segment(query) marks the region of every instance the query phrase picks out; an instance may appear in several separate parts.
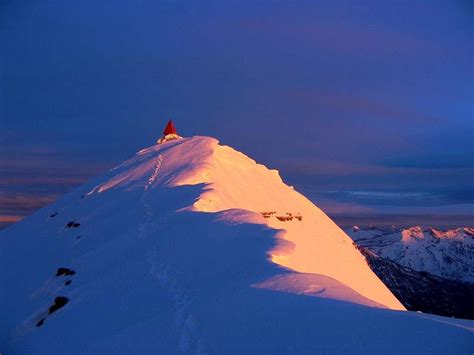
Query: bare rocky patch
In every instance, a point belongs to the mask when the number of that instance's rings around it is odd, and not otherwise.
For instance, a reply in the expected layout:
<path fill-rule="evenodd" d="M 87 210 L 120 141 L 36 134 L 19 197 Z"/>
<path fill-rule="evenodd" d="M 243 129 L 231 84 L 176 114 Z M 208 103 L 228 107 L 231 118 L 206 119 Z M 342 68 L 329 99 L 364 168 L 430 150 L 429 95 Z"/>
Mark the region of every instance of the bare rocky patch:
<path fill-rule="evenodd" d="M 263 211 L 265 212 L 260 212 L 263 217 L 267 219 L 274 217 L 280 221 L 284 222 L 291 221 L 294 219 L 299 220 L 297 221 L 302 221 L 303 217 L 300 213 L 294 214 L 290 212 L 286 212 L 285 214 L 281 215 L 277 215 L 277 212 L 273 211 Z"/>
<path fill-rule="evenodd" d="M 67 228 L 76 228 L 80 226 L 80 223 L 76 222 L 74 220 L 69 222 L 66 225 Z"/>
<path fill-rule="evenodd" d="M 69 301 L 70 300 L 66 297 L 62 296 L 59 296 L 55 298 L 54 303 L 53 305 L 49 307 L 48 314 L 51 314 L 55 312 L 66 305 Z"/>
<path fill-rule="evenodd" d="M 74 270 L 67 268 L 59 267 L 61 268 L 58 268 L 55 276 L 57 277 L 60 276 L 64 275 L 67 276 L 71 276 L 75 274 L 76 272 Z"/>
<path fill-rule="evenodd" d="M 48 311 L 48 315 L 50 315 L 66 305 L 69 301 L 70 300 L 66 297 L 62 296 L 59 296 L 54 299 L 54 303 L 49 307 Z M 47 316 L 46 316 L 42 318 L 36 323 L 37 328 L 43 326 L 47 318 Z"/>

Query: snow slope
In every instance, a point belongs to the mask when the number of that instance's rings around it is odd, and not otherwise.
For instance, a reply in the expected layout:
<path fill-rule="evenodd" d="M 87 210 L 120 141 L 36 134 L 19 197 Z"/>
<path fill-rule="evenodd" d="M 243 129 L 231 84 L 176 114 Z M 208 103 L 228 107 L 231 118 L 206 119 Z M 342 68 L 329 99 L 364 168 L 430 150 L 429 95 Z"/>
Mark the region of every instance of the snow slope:
<path fill-rule="evenodd" d="M 404 309 L 372 272 L 346 235 L 322 212 L 291 188 L 283 184 L 276 171 L 270 171 L 242 154 L 207 137 L 194 137 L 172 141 L 142 150 L 134 157 L 91 183 L 81 187 L 21 222 L 0 232 L 0 310 L 0 351 L 7 354 L 22 353 L 62 354 L 67 353 L 180 353 L 191 354 L 256 353 L 453 353 L 470 353 L 474 348 L 473 323 L 378 308 Z"/>
<path fill-rule="evenodd" d="M 389 259 L 409 268 L 419 271 L 424 271 L 448 279 L 474 283 L 474 229 L 466 227 L 443 231 L 432 228 L 424 228 L 417 226 L 403 229 L 394 227 L 374 227 L 368 228 L 356 228 L 348 229 L 347 233 L 360 245 L 367 248 L 381 257 Z"/>
<path fill-rule="evenodd" d="M 151 170 L 153 173 L 144 188 L 205 184 L 204 190 L 192 205 L 191 211 L 215 212 L 231 209 L 242 209 L 262 214 L 266 220 L 261 222 L 273 228 L 281 230 L 278 237 L 291 243 L 280 243 L 271 253 L 274 261 L 299 272 L 323 274 L 340 281 L 365 297 L 393 309 L 405 309 L 369 268 L 365 260 L 342 230 L 319 209 L 303 196 L 283 183 L 276 170 L 270 170 L 230 147 L 219 145 L 216 139 L 205 137 L 197 137 L 169 143 L 165 146 L 157 145 L 139 152 L 138 157 L 129 161 L 114 171 L 109 179 L 96 187 L 93 191 L 100 193 L 110 190 L 132 189 L 136 186 L 142 187 Z M 162 165 L 163 155 L 167 155 L 166 162 Z M 161 169 L 158 175 L 157 169 Z"/>

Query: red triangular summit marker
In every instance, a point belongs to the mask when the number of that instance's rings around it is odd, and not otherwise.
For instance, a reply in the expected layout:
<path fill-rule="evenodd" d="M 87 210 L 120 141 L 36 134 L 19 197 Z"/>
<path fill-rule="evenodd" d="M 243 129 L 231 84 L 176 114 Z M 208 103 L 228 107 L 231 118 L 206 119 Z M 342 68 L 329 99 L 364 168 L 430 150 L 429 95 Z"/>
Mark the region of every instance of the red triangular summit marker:
<path fill-rule="evenodd" d="M 173 120 L 169 120 L 169 121 L 166 126 L 163 132 L 164 137 L 165 136 L 169 134 L 176 134 L 177 136 L 177 131 L 172 121 Z"/>

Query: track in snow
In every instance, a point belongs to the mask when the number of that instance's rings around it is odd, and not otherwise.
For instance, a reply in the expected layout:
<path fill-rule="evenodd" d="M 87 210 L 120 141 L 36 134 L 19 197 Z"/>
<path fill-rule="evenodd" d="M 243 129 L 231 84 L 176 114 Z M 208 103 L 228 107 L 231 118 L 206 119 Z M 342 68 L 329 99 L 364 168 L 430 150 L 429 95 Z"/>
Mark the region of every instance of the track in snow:
<path fill-rule="evenodd" d="M 161 168 L 163 160 L 163 155 L 161 154 L 160 153 L 157 159 L 156 164 L 154 171 L 148 180 L 147 184 L 145 186 L 145 190 L 147 190 L 156 179 Z"/>
<path fill-rule="evenodd" d="M 200 335 L 196 319 L 191 311 L 191 300 L 190 291 L 178 283 L 178 278 L 175 271 L 166 263 L 156 263 L 160 258 L 156 249 L 149 253 L 148 260 L 150 267 L 150 274 L 159 284 L 163 289 L 167 291 L 172 299 L 174 304 L 175 326 L 179 329 L 180 335 L 178 346 L 179 350 L 184 353 L 205 355 L 211 353 L 210 349 Z M 145 192 L 142 196 L 141 200 L 143 204 L 144 212 L 144 218 L 138 229 L 138 238 L 141 239 L 146 237 L 148 231 L 153 224 L 155 215 L 153 209 L 148 201 L 149 194 Z M 163 165 L 164 157 L 161 153 L 157 158 L 155 168 L 147 183 L 143 190 L 148 190 L 156 179 Z"/>
<path fill-rule="evenodd" d="M 143 239 L 146 235 L 146 233 L 153 220 L 154 213 L 153 212 L 148 201 L 148 193 L 143 193 L 141 200 L 144 210 L 144 218 L 143 222 L 139 225 L 138 230 L 138 238 Z M 153 182 L 155 181 L 162 166 L 164 157 L 160 153 L 157 159 L 156 164 L 154 170 L 152 174 L 149 178 L 146 185 L 144 186 L 144 190 L 148 190 Z"/>

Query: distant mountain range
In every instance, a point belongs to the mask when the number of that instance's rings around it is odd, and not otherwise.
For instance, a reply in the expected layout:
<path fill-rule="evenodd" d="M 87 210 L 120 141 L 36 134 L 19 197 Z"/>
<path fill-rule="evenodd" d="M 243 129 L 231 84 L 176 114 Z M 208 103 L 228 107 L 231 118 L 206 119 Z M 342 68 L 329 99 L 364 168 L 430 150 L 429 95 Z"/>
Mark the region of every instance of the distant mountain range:
<path fill-rule="evenodd" d="M 443 231 L 432 228 L 423 228 L 419 226 L 404 229 L 395 227 L 385 227 L 375 226 L 363 227 L 355 226 L 345 231 L 352 238 L 366 258 L 371 268 L 382 280 L 405 306 L 410 310 L 469 319 L 474 319 L 474 308 L 472 304 L 474 297 L 474 229 L 467 227 Z"/>
<path fill-rule="evenodd" d="M 372 227 L 362 228 L 355 226 L 353 228 L 346 230 L 347 234 L 360 246 L 368 249 L 379 256 L 396 262 L 401 265 L 417 271 L 423 271 L 443 278 L 474 283 L 474 228 L 465 227 L 445 231 L 417 226 L 404 229 L 395 227 Z"/>

